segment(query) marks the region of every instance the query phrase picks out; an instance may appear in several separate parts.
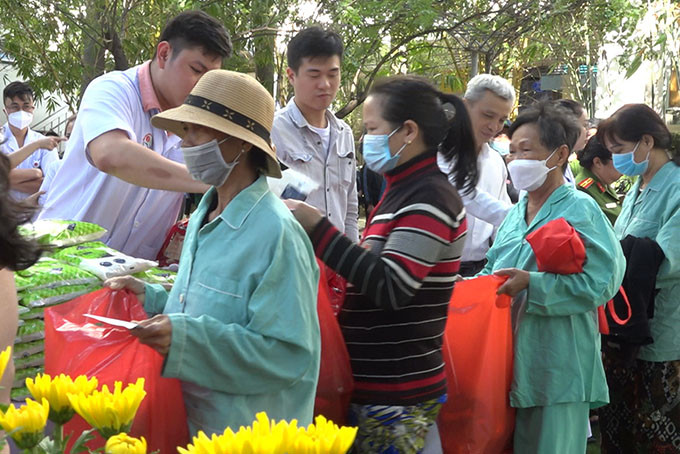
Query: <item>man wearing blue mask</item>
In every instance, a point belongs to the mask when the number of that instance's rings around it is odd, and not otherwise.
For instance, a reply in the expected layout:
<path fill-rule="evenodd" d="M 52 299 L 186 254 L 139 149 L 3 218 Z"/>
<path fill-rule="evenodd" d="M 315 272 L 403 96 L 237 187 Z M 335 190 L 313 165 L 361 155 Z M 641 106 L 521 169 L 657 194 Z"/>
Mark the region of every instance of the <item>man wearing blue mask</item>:
<path fill-rule="evenodd" d="M 40 218 L 80 220 L 95 223 L 108 230 L 103 240 L 110 246 L 132 256 L 155 260 L 167 232 L 177 219 L 185 192 L 194 193 L 206 192 L 207 186 L 192 179 L 185 166 L 178 146 L 179 138 L 151 125 L 151 116 L 180 105 L 203 74 L 212 69 L 218 69 L 231 53 L 231 41 L 223 25 L 201 11 L 186 11 L 171 19 L 162 32 L 152 60 L 127 70 L 110 72 L 92 81 L 85 91 L 71 137 L 67 144 L 63 163 L 55 175 Z"/>

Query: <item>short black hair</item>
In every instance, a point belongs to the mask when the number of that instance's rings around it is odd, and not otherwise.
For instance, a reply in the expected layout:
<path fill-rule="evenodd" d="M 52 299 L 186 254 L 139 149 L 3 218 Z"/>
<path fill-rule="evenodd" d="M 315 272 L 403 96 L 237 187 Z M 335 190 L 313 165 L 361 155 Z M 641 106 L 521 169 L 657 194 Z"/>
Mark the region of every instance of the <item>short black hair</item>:
<path fill-rule="evenodd" d="M 33 90 L 30 85 L 24 82 L 18 81 L 14 81 L 9 84 L 4 88 L 3 93 L 3 101 L 7 99 L 13 99 L 18 96 L 23 102 L 28 98 L 26 97 L 34 98 L 34 94 Z"/>
<path fill-rule="evenodd" d="M 577 101 L 570 99 L 560 99 L 555 101 L 556 105 L 564 108 L 572 112 L 578 120 L 584 114 L 584 110 L 582 106 Z"/>
<path fill-rule="evenodd" d="M 581 127 L 571 110 L 551 102 L 547 101 L 543 101 L 524 110 L 522 112 L 512 124 L 509 131 L 509 137 L 511 138 L 515 131 L 520 127 L 527 124 L 535 124 L 539 132 L 539 140 L 542 145 L 551 151 L 559 147 L 565 143 L 571 152 L 581 133 Z"/>
<path fill-rule="evenodd" d="M 337 56 L 342 60 L 344 49 L 342 40 L 339 34 L 332 30 L 324 29 L 318 26 L 313 26 L 302 30 L 291 39 L 287 47 L 287 61 L 288 65 L 293 71 L 297 72 L 304 58 L 328 57 Z"/>
<path fill-rule="evenodd" d="M 594 159 L 599 158 L 604 165 L 612 159 L 612 153 L 598 140 L 597 136 L 593 136 L 588 141 L 584 149 L 577 152 L 577 157 L 581 166 L 589 170 L 592 168 Z"/>
<path fill-rule="evenodd" d="M 196 10 L 182 12 L 170 20 L 166 25 L 160 35 L 159 42 L 166 41 L 172 46 L 174 59 L 183 49 L 191 47 L 202 47 L 206 53 L 226 58 L 231 56 L 233 47 L 229 34 L 224 26 L 214 18 L 202 11 Z"/>

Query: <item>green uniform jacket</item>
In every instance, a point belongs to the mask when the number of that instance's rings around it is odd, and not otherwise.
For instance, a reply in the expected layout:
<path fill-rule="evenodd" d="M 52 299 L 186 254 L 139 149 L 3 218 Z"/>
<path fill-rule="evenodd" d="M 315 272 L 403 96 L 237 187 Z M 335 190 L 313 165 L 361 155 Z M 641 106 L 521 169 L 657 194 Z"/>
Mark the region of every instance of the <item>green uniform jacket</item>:
<path fill-rule="evenodd" d="M 612 298 L 620 286 L 625 271 L 625 260 L 619 243 L 610 224 L 593 199 L 568 185 L 562 185 L 551 194 L 528 227 L 525 221 L 527 194 L 514 206 L 500 227 L 494 244 L 487 254 L 488 263 L 481 274 L 489 274 L 503 268 L 519 268 L 530 272 L 530 280 L 527 292 L 527 302 L 519 314 L 514 342 L 514 374 L 510 397 L 511 406 L 522 408 L 574 402 L 590 402 L 593 408 L 609 402 L 607 384 L 600 354 L 600 338 L 597 321 L 596 308 Z M 538 272 L 534 253 L 525 236 L 551 221 L 563 217 L 580 235 L 586 249 L 586 259 L 582 273 L 565 275 Z"/>
<path fill-rule="evenodd" d="M 655 297 L 654 308 L 654 317 L 649 320 L 653 343 L 642 347 L 637 358 L 648 361 L 671 361 L 680 359 L 680 167 L 669 161 L 657 172 L 644 190 L 640 193 L 641 177 L 625 197 L 622 211 L 615 225 L 616 234 L 621 240 L 630 234 L 636 237 L 646 237 L 656 241 L 666 256 L 657 274 L 656 287 L 659 291 Z"/>
<path fill-rule="evenodd" d="M 318 268 L 308 236 L 284 204 L 268 190 L 266 177 L 262 176 L 238 194 L 218 217 L 201 227 L 202 222 L 217 194 L 213 187 L 205 194 L 188 225 L 176 281 L 170 293 L 155 285 L 146 285 L 145 311 L 150 314 L 167 313 L 172 323 L 172 340 L 162 373 L 181 380 L 190 433 L 195 436 L 198 430 L 221 434 L 227 426 L 235 431 L 252 423 L 257 412 L 266 411 L 269 417 L 278 420 L 297 419 L 300 427 L 311 423 L 320 362 L 320 336 L 317 311 Z"/>
<path fill-rule="evenodd" d="M 589 170 L 582 167 L 575 179 L 577 188 L 591 196 L 597 203 L 610 221 L 613 226 L 621 211 L 621 201 L 616 193 L 610 186 L 603 183 Z"/>

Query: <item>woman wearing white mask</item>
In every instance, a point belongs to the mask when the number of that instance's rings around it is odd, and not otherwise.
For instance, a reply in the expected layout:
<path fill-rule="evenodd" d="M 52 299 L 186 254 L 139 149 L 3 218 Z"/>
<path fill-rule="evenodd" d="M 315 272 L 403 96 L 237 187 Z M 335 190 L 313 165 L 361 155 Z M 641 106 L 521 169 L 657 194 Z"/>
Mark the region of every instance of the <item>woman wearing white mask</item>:
<path fill-rule="evenodd" d="M 634 249 L 626 247 L 628 266 L 624 286 L 628 290 L 634 312 L 638 307 L 647 323 L 646 339 L 636 339 L 631 336 L 607 339 L 603 349 L 606 369 L 610 387 L 611 404 L 599 413 L 603 430 L 602 453 L 635 452 L 677 452 L 680 448 L 680 150 L 673 149 L 669 130 L 657 113 L 645 104 L 631 104 L 621 108 L 598 127 L 598 138 L 611 151 L 614 166 L 622 174 L 639 177 L 626 197 L 614 227 L 617 237 L 625 244 L 631 241 L 637 243 Z M 642 285 L 630 278 L 642 278 L 652 288 L 647 292 L 642 291 Z M 661 250 L 661 254 L 655 256 L 653 249 Z"/>
<path fill-rule="evenodd" d="M 370 169 L 384 175 L 387 183 L 384 195 L 370 216 L 360 244 L 356 245 L 339 231 L 314 208 L 301 202 L 287 202 L 311 238 L 318 257 L 350 283 L 339 320 L 349 352 L 355 383 L 349 422 L 359 428 L 353 452 L 371 454 L 385 453 L 412 454 L 421 452 L 428 429 L 433 424 L 446 397 L 446 378 L 441 348 L 449 301 L 459 266 L 466 228 L 464 207 L 457 192 L 437 166 L 437 151 L 450 161 L 455 159 L 451 177 L 462 191 L 474 188 L 477 178 L 474 138 L 467 112 L 460 98 L 440 92 L 424 79 L 400 75 L 375 84 L 364 104 L 363 120 L 366 131 L 363 140 L 363 157 Z"/>
<path fill-rule="evenodd" d="M 487 255 L 488 262 L 481 274 L 496 274 L 510 277 L 498 291 L 514 297 L 513 314 L 515 325 L 513 382 L 510 394 L 510 404 L 517 409 L 513 451 L 524 454 L 539 453 L 568 454 L 585 452 L 590 408 L 608 403 L 607 385 L 600 355 L 600 345 L 596 309 L 614 296 L 622 280 L 625 263 L 620 247 L 609 222 L 593 199 L 564 182 L 562 169 L 579 134 L 579 126 L 573 117 L 559 107 L 545 103 L 525 110 L 513 124 L 509 132 L 511 138 L 509 172 L 516 187 L 527 192 L 512 209 L 500 227 L 493 245 Z M 582 272 L 570 274 L 539 273 L 535 255 L 525 237 L 549 222 L 563 217 L 579 234 L 585 246 L 586 257 Z"/>
<path fill-rule="evenodd" d="M 281 171 L 269 138 L 273 120 L 274 102 L 267 90 L 249 75 L 215 69 L 202 76 L 182 106 L 162 112 L 151 120 L 154 126 L 166 129 L 182 137 L 182 149 L 188 170 L 194 178 L 213 187 L 205 194 L 188 225 L 176 281 L 171 291 L 129 277 L 110 280 L 105 284 L 114 289 L 126 287 L 138 295 L 150 317 L 130 332 L 165 356 L 162 375 L 181 379 L 190 432 L 222 433 L 227 426 L 236 431 L 252 422 L 257 412 L 265 410 L 274 419 L 297 420 L 301 426 L 311 423 L 320 361 L 320 337 L 316 305 L 319 274 L 310 241 L 284 204 L 268 189 L 266 176 L 280 178 Z"/>

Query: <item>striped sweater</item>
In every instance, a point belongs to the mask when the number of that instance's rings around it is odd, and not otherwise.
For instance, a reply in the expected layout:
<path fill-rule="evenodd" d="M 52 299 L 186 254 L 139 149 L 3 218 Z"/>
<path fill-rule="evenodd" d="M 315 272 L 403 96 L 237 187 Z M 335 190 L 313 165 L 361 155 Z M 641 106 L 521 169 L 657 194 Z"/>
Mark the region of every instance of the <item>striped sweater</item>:
<path fill-rule="evenodd" d="M 324 219 L 311 234 L 317 256 L 349 282 L 346 300 L 339 316 L 339 320 L 349 352 L 355 383 L 353 402 L 361 404 L 411 405 L 439 397 L 446 392 L 446 379 L 441 350 L 448 305 L 459 266 L 466 228 L 464 208 L 459 195 L 438 167 L 435 153 L 425 153 L 396 168 L 386 175 L 387 187 L 382 199 L 371 215 L 360 245 L 355 245 Z"/>

